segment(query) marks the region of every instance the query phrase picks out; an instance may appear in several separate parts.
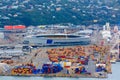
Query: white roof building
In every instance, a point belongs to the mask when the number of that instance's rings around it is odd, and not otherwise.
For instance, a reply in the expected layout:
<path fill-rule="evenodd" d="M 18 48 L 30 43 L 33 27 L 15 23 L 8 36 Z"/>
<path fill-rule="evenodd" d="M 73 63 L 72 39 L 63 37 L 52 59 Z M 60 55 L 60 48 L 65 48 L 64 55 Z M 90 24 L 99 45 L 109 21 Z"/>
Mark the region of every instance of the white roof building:
<path fill-rule="evenodd" d="M 111 38 L 111 32 L 106 30 L 105 30 L 101 32 L 103 38 L 106 39 Z"/>
<path fill-rule="evenodd" d="M 4 63 L 0 63 L 0 73 L 3 73 L 9 70 L 10 70 L 10 66 L 8 64 Z"/>

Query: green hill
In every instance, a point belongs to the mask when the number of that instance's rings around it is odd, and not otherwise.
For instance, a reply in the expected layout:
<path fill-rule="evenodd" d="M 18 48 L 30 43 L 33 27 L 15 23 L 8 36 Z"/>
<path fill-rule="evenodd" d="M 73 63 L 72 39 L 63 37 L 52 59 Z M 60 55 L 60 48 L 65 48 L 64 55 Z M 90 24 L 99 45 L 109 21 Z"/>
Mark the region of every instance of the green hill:
<path fill-rule="evenodd" d="M 64 23 L 81 24 L 85 25 L 96 24 L 103 24 L 107 22 L 109 22 L 112 24 L 119 24 L 120 18 L 120 1 L 118 0 L 1 0 L 0 3 L 0 26 L 2 27 L 5 25 L 15 25 L 22 24 L 27 26 L 32 25 L 48 24 L 55 24 Z"/>

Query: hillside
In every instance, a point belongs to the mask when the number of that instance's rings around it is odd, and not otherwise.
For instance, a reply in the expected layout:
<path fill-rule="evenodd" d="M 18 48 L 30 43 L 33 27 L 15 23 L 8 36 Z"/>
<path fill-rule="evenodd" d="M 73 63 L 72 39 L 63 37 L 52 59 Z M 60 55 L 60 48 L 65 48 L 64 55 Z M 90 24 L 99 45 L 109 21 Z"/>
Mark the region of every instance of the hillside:
<path fill-rule="evenodd" d="M 105 24 L 103 23 L 109 22 L 113 24 L 119 24 L 120 18 L 120 0 L 0 0 L 0 26 L 2 27 L 5 25 L 13 25 L 22 24 L 27 26 L 32 25 L 48 24 L 54 24 L 65 23 L 82 24 L 86 25 L 95 24 Z"/>

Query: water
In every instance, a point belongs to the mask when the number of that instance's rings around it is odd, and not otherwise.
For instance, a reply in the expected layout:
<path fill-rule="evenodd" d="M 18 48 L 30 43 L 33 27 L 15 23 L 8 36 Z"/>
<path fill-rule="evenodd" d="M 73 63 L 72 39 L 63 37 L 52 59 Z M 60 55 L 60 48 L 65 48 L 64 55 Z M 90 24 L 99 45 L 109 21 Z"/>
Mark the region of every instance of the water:
<path fill-rule="evenodd" d="M 109 74 L 108 78 L 100 79 L 102 78 L 68 78 L 54 77 L 47 77 L 49 78 L 41 77 L 20 77 L 6 76 L 0 76 L 0 80 L 119 80 L 120 78 L 120 68 L 119 70 L 120 66 L 120 61 L 119 63 L 113 64 L 112 65 L 112 69 L 113 73 L 111 74 Z"/>

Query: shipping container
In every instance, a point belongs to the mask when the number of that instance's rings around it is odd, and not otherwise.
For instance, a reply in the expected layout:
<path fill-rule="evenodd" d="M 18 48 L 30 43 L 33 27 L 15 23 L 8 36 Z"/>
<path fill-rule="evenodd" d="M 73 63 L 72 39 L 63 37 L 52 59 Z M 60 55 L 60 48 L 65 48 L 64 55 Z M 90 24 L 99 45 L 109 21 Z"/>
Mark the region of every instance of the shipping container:
<path fill-rule="evenodd" d="M 14 28 L 12 29 L 23 29 L 27 28 L 23 25 L 17 25 L 12 27 Z"/>
<path fill-rule="evenodd" d="M 63 67 L 67 66 L 71 66 L 73 64 L 70 62 L 60 62 L 61 66 Z"/>
<path fill-rule="evenodd" d="M 7 30 L 21 30 L 26 28 L 26 26 L 22 25 L 17 25 L 13 26 L 9 25 L 8 26 L 4 26 L 4 29 Z"/>
<path fill-rule="evenodd" d="M 13 26 L 4 26 L 4 29 L 7 30 L 12 30 L 13 28 Z"/>
<path fill-rule="evenodd" d="M 60 64 L 43 64 L 42 69 L 42 73 L 45 74 L 55 73 L 59 72 L 63 69 Z"/>

